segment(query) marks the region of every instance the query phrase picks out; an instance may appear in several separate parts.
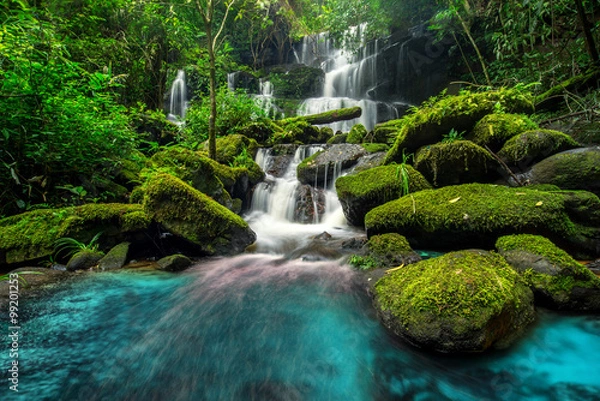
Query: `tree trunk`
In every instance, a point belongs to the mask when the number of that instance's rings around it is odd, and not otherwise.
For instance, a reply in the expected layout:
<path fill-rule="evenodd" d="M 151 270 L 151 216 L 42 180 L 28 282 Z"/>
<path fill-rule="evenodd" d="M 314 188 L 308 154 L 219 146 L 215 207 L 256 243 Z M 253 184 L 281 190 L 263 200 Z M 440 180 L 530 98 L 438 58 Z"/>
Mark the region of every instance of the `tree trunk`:
<path fill-rule="evenodd" d="M 216 87 L 216 71 L 215 50 L 213 46 L 213 41 L 212 28 L 210 24 L 205 24 L 206 35 L 207 35 L 209 59 L 209 88 L 210 110 L 208 130 L 209 156 L 211 159 L 216 160 L 216 122 L 217 110 Z"/>
<path fill-rule="evenodd" d="M 600 65 L 600 59 L 590 27 L 590 24 L 585 13 L 582 2 L 581 0 L 575 0 L 578 15 L 585 37 L 587 48 L 593 63 L 596 65 Z"/>

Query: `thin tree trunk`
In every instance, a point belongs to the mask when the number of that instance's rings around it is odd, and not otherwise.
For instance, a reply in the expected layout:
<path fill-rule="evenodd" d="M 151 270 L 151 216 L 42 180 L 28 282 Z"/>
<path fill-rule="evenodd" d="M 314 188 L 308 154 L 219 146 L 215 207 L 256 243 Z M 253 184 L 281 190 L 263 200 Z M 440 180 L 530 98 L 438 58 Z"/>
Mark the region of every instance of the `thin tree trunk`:
<path fill-rule="evenodd" d="M 596 48 L 594 39 L 590 28 L 590 24 L 585 13 L 582 2 L 581 0 L 575 0 L 575 4 L 577 9 L 578 16 L 583 29 L 586 41 L 587 48 L 593 63 L 596 65 L 600 65 L 600 60 L 598 52 Z"/>
<path fill-rule="evenodd" d="M 215 50 L 213 46 L 212 28 L 209 24 L 205 26 L 207 38 L 209 44 L 208 48 L 209 58 L 209 88 L 210 110 L 208 130 L 209 152 L 209 157 L 214 160 L 216 159 L 216 122 L 217 110 L 216 87 L 216 71 Z"/>
<path fill-rule="evenodd" d="M 491 82 L 486 66 L 485 61 L 474 39 L 471 34 L 469 27 L 461 16 L 458 10 L 454 9 L 455 14 L 459 20 L 462 26 L 464 31 L 476 52 L 478 58 L 480 63 L 488 85 L 491 86 Z"/>

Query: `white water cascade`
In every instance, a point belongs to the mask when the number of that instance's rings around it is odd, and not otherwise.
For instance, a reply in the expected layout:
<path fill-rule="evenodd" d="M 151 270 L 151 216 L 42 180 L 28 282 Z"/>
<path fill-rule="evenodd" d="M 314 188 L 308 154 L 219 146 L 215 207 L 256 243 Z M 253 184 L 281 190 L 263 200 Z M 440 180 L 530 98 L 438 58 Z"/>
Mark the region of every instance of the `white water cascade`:
<path fill-rule="evenodd" d="M 188 105 L 187 90 L 184 70 L 178 70 L 176 77 L 171 87 L 170 93 L 169 110 L 167 118 L 171 121 L 180 124 L 184 122 Z"/>
<path fill-rule="evenodd" d="M 273 149 L 259 149 L 256 158 L 256 162 L 266 173 L 266 179 L 255 187 L 252 200 L 251 210 L 246 219 L 257 234 L 256 250 L 259 252 L 276 253 L 282 250 L 290 252 L 308 244 L 312 236 L 327 232 L 338 237 L 348 237 L 356 233 L 348 227 L 335 191 L 335 181 L 342 173 L 340 164 L 335 167 L 332 176 L 327 179 L 327 183 L 324 188 L 318 188 L 315 181 L 315 186 L 304 186 L 298 181 L 296 171 L 299 164 L 306 158 L 323 149 L 320 145 L 302 145 L 297 148 L 285 170 L 276 176 L 268 173 L 279 156 L 273 153 Z M 312 212 L 312 219 L 304 224 L 298 223 L 298 215 L 300 194 L 302 190 L 309 191 L 310 195 L 305 198 L 312 201 L 312 205 L 303 205 Z"/>
<path fill-rule="evenodd" d="M 349 131 L 352 126 L 358 123 L 362 124 L 370 131 L 377 122 L 398 118 L 399 114 L 398 109 L 406 107 L 404 103 L 388 103 L 374 100 L 373 92 L 376 88 L 378 80 L 378 63 L 380 52 L 379 40 L 368 42 L 363 41 L 366 25 L 362 25 L 351 30 L 361 42 L 361 47 L 354 56 L 343 49 L 336 48 L 327 33 L 304 37 L 299 50 L 295 53 L 297 62 L 310 66 L 321 67 L 325 73 L 322 97 L 306 99 L 300 106 L 298 110 L 298 115 L 304 115 L 320 113 L 340 108 L 360 106 L 363 112 L 360 118 L 349 121 L 338 122 L 328 125 L 335 131 Z"/>

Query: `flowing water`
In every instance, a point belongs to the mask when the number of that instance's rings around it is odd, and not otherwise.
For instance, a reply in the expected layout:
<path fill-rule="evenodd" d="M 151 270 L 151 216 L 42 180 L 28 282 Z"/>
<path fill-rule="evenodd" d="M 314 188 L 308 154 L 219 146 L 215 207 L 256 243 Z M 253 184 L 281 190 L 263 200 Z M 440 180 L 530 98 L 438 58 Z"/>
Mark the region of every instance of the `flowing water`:
<path fill-rule="evenodd" d="M 185 74 L 184 70 L 178 70 L 176 77 L 171 86 L 169 97 L 169 108 L 167 116 L 169 120 L 179 124 L 185 121 L 186 113 L 188 106 L 188 98 Z"/>
<path fill-rule="evenodd" d="M 471 401 L 490 400 L 596 400 L 600 391 L 600 318 L 596 316 L 566 316 L 541 310 L 528 335 L 509 350 L 474 356 L 448 356 L 425 353 L 392 338 L 378 322 L 360 276 L 340 260 L 321 250 L 319 258 L 305 258 L 306 253 L 315 252 L 311 237 L 326 230 L 334 238 L 347 238 L 357 235 L 345 225 L 335 201 L 318 224 L 300 224 L 289 220 L 289 192 L 296 192 L 293 161 L 281 177 L 270 177 L 272 183 L 256 190 L 253 208 L 247 219 L 258 234 L 256 253 L 203 260 L 180 274 L 135 270 L 80 275 L 60 285 L 46 295 L 22 300 L 20 305 L 19 394 L 8 390 L 8 351 L 0 352 L 3 382 L 0 392 L 1 400 L 108 400 L 112 401 L 183 400 L 340 401 L 443 400 Z M 315 150 L 309 147 L 297 149 L 296 160 Z M 260 163 L 266 167 L 272 154 L 262 153 Z"/>

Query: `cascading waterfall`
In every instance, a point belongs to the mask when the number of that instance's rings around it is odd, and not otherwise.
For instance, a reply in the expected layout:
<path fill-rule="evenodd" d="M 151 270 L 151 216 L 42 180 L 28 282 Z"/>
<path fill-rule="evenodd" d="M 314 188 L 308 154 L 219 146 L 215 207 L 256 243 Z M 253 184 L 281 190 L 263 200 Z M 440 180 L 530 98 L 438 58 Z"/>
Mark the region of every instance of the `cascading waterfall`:
<path fill-rule="evenodd" d="M 182 123 L 185 119 L 188 104 L 186 82 L 184 70 L 178 70 L 176 77 L 171 87 L 170 94 L 169 110 L 167 118 L 171 121 L 178 123 Z"/>
<path fill-rule="evenodd" d="M 298 114 L 303 115 L 320 113 L 340 108 L 359 106 L 364 110 L 360 119 L 335 123 L 328 125 L 335 131 L 349 131 L 352 126 L 361 123 L 370 131 L 377 122 L 398 118 L 399 114 L 398 107 L 403 109 L 404 105 L 375 101 L 373 94 L 378 82 L 378 62 L 380 55 L 379 39 L 367 43 L 363 40 L 366 24 L 353 29 L 351 33 L 357 36 L 362 45 L 356 55 L 351 55 L 343 49 L 336 48 L 332 41 L 326 33 L 304 37 L 300 47 L 300 51 L 295 53 L 297 62 L 310 66 L 316 66 L 322 68 L 325 72 L 325 77 L 322 97 L 306 99 L 299 107 Z"/>

